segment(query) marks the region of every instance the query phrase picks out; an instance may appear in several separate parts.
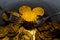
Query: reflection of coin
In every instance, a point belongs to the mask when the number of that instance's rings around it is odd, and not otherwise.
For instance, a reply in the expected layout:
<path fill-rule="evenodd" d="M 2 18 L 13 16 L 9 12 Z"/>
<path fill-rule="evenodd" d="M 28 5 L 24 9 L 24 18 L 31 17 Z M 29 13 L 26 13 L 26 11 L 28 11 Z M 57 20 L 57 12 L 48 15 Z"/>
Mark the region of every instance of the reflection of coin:
<path fill-rule="evenodd" d="M 6 37 L 1 40 L 9 40 L 9 37 L 5 36 Z"/>
<path fill-rule="evenodd" d="M 37 7 L 32 10 L 32 11 L 36 13 L 38 15 L 43 16 L 44 14 L 44 9 L 40 7 Z"/>
<path fill-rule="evenodd" d="M 21 6 L 19 9 L 19 11 L 22 15 L 22 13 L 31 11 L 31 8 L 28 6 Z"/>
<path fill-rule="evenodd" d="M 32 40 L 33 37 L 32 36 L 29 32 L 25 31 L 24 31 L 20 33 L 18 37 L 20 37 L 17 39 L 22 40 Z"/>
<path fill-rule="evenodd" d="M 3 38 L 8 32 L 8 27 L 4 27 L 0 26 L 0 38 Z"/>
<path fill-rule="evenodd" d="M 19 35 L 19 40 L 35 40 L 35 37 L 36 29 L 30 30 L 23 29 L 23 30 Z"/>
<path fill-rule="evenodd" d="M 25 13 L 21 15 L 23 16 L 21 16 L 24 20 L 29 22 L 34 21 L 36 20 L 37 16 L 34 12 L 23 12 Z"/>
<path fill-rule="evenodd" d="M 28 34 L 21 33 L 20 35 L 19 33 L 18 39 L 21 40 L 32 40 L 33 37 L 28 33 Z"/>
<path fill-rule="evenodd" d="M 13 37 L 17 35 L 19 33 L 12 32 L 10 32 L 6 35 L 9 37 Z"/>
<path fill-rule="evenodd" d="M 3 13 L 2 17 L 5 21 L 9 21 L 7 20 L 9 19 L 7 14 L 5 13 Z"/>
<path fill-rule="evenodd" d="M 18 29 L 19 29 L 18 25 L 16 25 L 10 24 L 9 32 L 8 32 L 7 36 L 16 36 L 18 33 Z"/>
<path fill-rule="evenodd" d="M 14 16 L 19 17 L 19 13 L 12 11 L 8 13 L 12 14 Z"/>

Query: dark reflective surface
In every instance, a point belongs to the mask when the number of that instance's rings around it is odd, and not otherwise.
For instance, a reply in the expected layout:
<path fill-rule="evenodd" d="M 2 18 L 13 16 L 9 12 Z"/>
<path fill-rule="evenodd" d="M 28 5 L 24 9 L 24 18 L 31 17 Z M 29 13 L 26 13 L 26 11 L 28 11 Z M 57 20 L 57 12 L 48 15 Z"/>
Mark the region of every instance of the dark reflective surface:
<path fill-rule="evenodd" d="M 10 1 L 10 2 L 6 0 L 5 2 L 6 2 L 5 5 L 3 5 L 4 1 L 2 1 L 3 3 L 0 4 L 1 6 L 4 10 L 9 11 L 9 10 L 15 10 L 15 11 L 18 11 L 18 9 L 20 6 L 22 6 L 22 5 L 28 5 L 28 6 L 31 6 L 33 8 L 39 6 L 41 7 L 44 8 L 45 12 L 46 15 L 52 15 L 52 14 L 55 14 L 56 12 L 59 12 L 59 10 L 56 8 L 56 5 L 53 5 L 53 3 L 50 4 L 50 3 L 48 3 L 49 1 L 45 0 L 45 1 L 42 1 L 42 0 L 41 1 L 36 1 L 36 0 L 35 1 L 23 1 L 23 0 L 21 0 L 19 1 L 17 0 L 17 1 L 12 1 L 12 2 Z M 57 21 L 60 21 L 60 19 L 59 19 L 60 15 L 52 18 L 51 18 L 52 20 L 57 20 Z M 4 24 L 4 22 L 2 21 L 1 17 L 0 17 L 0 24 Z M 2 12 L 0 12 L 0 16 L 2 16 Z M 6 1 L 7 1 L 7 2 Z M 9 3 L 8 3 L 9 2 Z M 10 3 L 11 2 L 11 3 Z"/>

